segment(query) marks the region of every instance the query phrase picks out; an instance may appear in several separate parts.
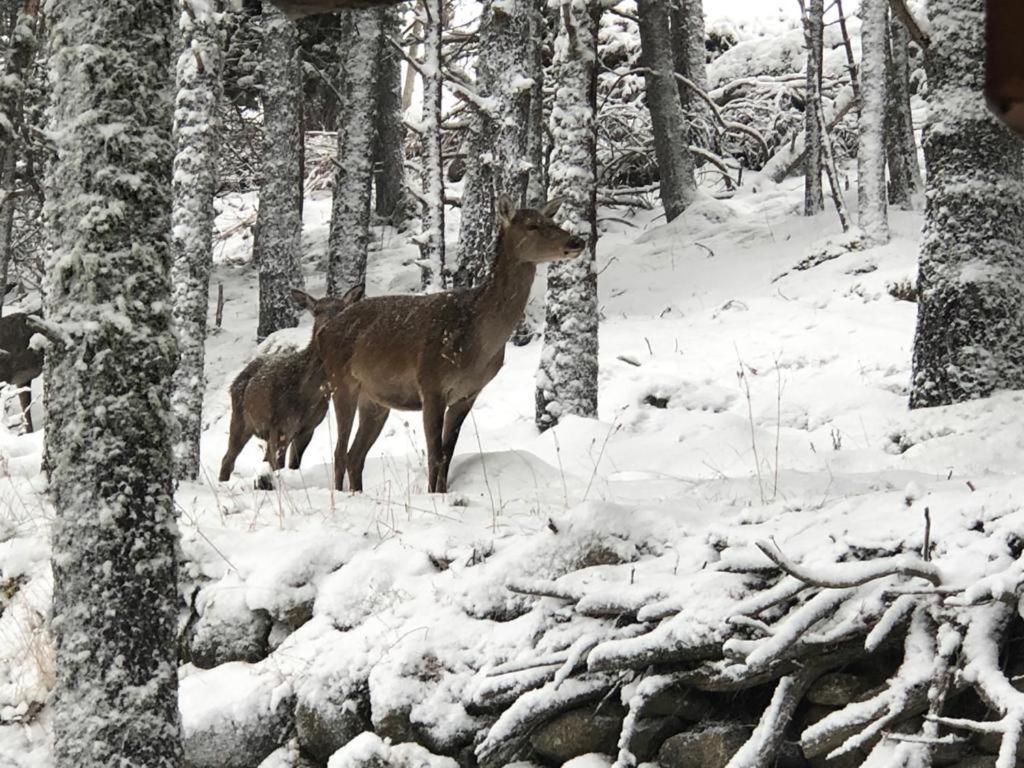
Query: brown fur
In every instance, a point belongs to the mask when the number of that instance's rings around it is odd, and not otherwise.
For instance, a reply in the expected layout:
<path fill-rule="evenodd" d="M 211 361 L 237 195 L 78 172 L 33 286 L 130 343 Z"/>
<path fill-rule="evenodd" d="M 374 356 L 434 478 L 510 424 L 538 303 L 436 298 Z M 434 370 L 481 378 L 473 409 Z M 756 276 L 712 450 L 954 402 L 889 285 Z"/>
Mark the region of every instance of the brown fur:
<path fill-rule="evenodd" d="M 44 360 L 43 351 L 31 349 L 29 345 L 31 338 L 39 331 L 32 326 L 31 315 L 24 313 L 16 313 L 0 318 L 0 381 L 24 388 L 19 394 L 20 403 L 22 408 L 27 432 L 33 432 L 33 425 L 30 412 L 31 402 L 31 381 L 41 374 Z"/>
<path fill-rule="evenodd" d="M 314 329 L 314 344 L 324 364 L 333 399 L 338 426 L 335 454 L 335 485 L 340 491 L 347 468 L 351 490 L 362 490 L 362 471 L 368 450 L 377 439 L 391 409 L 423 411 L 428 457 L 428 487 L 431 492 L 446 492 L 448 469 L 461 426 L 481 390 L 503 366 L 505 343 L 522 318 L 539 262 L 578 257 L 585 243 L 562 229 L 551 220 L 560 202 L 553 200 L 540 210 L 515 210 L 506 197 L 498 202 L 500 231 L 493 268 L 484 283 L 471 289 L 415 296 L 387 296 L 365 299 L 336 316 L 319 319 Z M 356 411 L 359 415 L 359 427 L 350 448 L 348 439 Z"/>
<path fill-rule="evenodd" d="M 253 435 L 267 442 L 265 460 L 275 470 L 283 467 L 286 450 L 290 444 L 289 468 L 297 469 L 316 428 L 326 415 L 329 397 L 322 365 L 311 344 L 302 350 L 263 355 L 251 361 L 233 381 L 230 388 L 232 408 L 228 449 L 222 462 L 219 478 L 223 482 L 229 479 L 238 455 Z M 312 313 L 318 322 L 328 316 L 338 314 L 362 296 L 362 289 L 354 289 L 340 299 L 328 298 L 317 300 L 300 291 L 292 291 L 293 298 Z"/>

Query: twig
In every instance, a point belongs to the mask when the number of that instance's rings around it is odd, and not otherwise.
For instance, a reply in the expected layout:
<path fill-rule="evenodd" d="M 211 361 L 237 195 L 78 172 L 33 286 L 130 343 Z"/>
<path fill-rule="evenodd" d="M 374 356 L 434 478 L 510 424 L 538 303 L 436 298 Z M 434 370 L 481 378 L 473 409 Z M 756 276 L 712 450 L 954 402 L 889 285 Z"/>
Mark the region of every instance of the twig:
<path fill-rule="evenodd" d="M 836 573 L 845 573 L 846 577 L 828 576 L 814 573 L 787 559 L 774 542 L 761 541 L 755 545 L 774 563 L 785 572 L 808 584 L 828 589 L 845 589 L 859 586 L 881 578 L 894 575 L 922 578 L 937 586 L 941 585 L 941 578 L 937 568 L 929 562 L 922 562 L 917 557 L 906 555 L 880 559 L 872 562 L 854 562 L 834 565 Z"/>

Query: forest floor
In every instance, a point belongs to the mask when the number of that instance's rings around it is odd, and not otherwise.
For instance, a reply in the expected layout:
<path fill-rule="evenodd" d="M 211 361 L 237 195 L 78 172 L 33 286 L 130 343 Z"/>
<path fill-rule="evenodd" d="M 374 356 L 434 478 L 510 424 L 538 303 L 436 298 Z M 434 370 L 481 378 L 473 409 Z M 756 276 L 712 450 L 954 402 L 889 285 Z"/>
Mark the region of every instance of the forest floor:
<path fill-rule="evenodd" d="M 182 612 L 195 586 L 200 599 L 275 616 L 271 656 L 258 664 L 181 669 L 185 730 L 200 728 L 211 711 L 250 695 L 315 697 L 327 687 L 368 681 L 375 713 L 403 707 L 441 743 L 479 724 L 463 706 L 487 666 L 542 655 L 558 645 L 545 623 L 553 598 L 530 598 L 505 589 L 509 580 L 566 577 L 565 585 L 598 585 L 609 595 L 643 592 L 649 599 L 701 600 L 698 621 L 728 614 L 728 584 L 697 577 L 721 557 L 756 559 L 753 542 L 771 537 L 794 559 L 834 561 L 845 553 L 921 547 L 929 507 L 932 539 L 950 574 L 970 583 L 981 567 L 968 535 L 976 521 L 997 521 L 1024 491 L 1020 454 L 1024 423 L 1024 393 L 1006 393 L 971 404 L 912 413 L 906 408 L 916 304 L 890 296 L 890 286 L 914 284 L 921 214 L 892 211 L 893 241 L 885 247 L 845 253 L 834 212 L 802 218 L 802 179 L 776 186 L 747 186 L 732 200 L 703 199 L 668 226 L 648 212 L 607 211 L 600 243 L 600 413 L 597 419 L 570 418 L 541 436 L 533 424 L 534 380 L 542 343 L 508 349 L 505 367 L 481 395 L 458 445 L 447 495 L 428 495 L 420 414 L 394 412 L 369 458 L 362 495 L 331 490 L 332 418 L 322 423 L 299 471 L 282 471 L 276 491 L 253 490 L 263 451 L 254 439 L 244 451 L 229 483 L 214 481 L 227 439 L 229 382 L 255 352 L 257 278 L 240 233 L 220 242 L 214 281 L 225 286 L 224 325 L 209 337 L 202 481 L 182 484 L 177 494 L 185 565 Z M 0 767 L 49 767 L 46 702 L 54 667 L 44 618 L 49 611 L 48 521 L 53 517 L 40 474 L 41 434 L 21 435 L 14 426 L 0 435 Z M 385 232 L 371 254 L 369 295 L 412 289 L 418 277 L 413 250 Z M 329 193 L 306 201 L 308 290 L 319 295 L 330 208 Z M 248 216 L 251 198 L 222 199 L 221 230 Z M 312 619 L 293 632 L 283 628 L 283 617 L 312 605 Z M 803 271 L 793 269 L 808 256 L 831 250 L 839 256 Z M 285 336 L 305 344 L 311 320 Z M 562 637 L 563 648 L 584 634 Z"/>

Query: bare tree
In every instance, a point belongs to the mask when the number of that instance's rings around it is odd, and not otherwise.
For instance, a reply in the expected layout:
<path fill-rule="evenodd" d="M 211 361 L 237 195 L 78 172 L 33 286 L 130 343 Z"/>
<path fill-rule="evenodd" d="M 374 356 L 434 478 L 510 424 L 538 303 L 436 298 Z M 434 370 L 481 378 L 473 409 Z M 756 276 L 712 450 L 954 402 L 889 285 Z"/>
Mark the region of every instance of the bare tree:
<path fill-rule="evenodd" d="M 445 249 L 445 219 L 444 200 L 445 190 L 441 127 L 442 115 L 442 72 L 444 13 L 442 0 L 422 0 L 424 40 L 423 77 L 423 105 L 421 119 L 421 143 L 422 229 L 420 237 L 422 284 L 425 289 L 437 290 L 445 287 L 449 281 Z"/>
<path fill-rule="evenodd" d="M 176 349 L 171 327 L 169 282 L 173 95 L 170 3 L 155 0 L 59 0 L 48 4 L 54 47 L 51 56 L 51 125 L 57 152 L 47 176 L 47 224 L 50 236 L 46 309 L 52 337 L 65 339 L 49 349 L 49 375 L 57 382 L 46 401 L 50 488 L 55 510 L 52 534 L 53 628 L 57 656 L 53 730 L 54 764 L 79 768 L 122 766 L 177 767 L 181 763 L 176 644 L 178 603 L 170 396 Z"/>
<path fill-rule="evenodd" d="M 598 312 L 595 255 L 597 241 L 596 182 L 597 40 L 600 6 L 587 0 L 574 0 L 562 6 L 562 28 L 555 42 L 555 61 L 551 72 L 557 85 L 551 120 L 552 150 L 550 169 L 550 189 L 553 199 L 563 199 L 556 218 L 564 226 L 587 241 L 587 248 L 577 259 L 552 263 L 548 266 L 544 344 L 537 380 L 535 421 L 541 430 L 554 426 L 563 415 L 596 416 L 598 388 Z"/>
<path fill-rule="evenodd" d="M 889 23 L 890 36 L 889 57 L 887 61 L 889 86 L 886 119 L 886 148 L 889 173 L 889 203 L 905 210 L 913 209 L 913 200 L 922 192 L 922 182 L 918 160 L 910 101 L 910 87 L 909 34 L 901 21 L 894 16 Z"/>
<path fill-rule="evenodd" d="M 823 30 L 824 0 L 810 0 L 803 15 L 804 35 L 806 50 L 805 129 L 805 145 L 804 164 L 805 180 L 804 215 L 811 216 L 824 210 L 822 186 L 822 135 L 821 122 L 817 113 L 820 108 L 821 96 L 823 49 Z"/>
<path fill-rule="evenodd" d="M 926 170 L 925 223 L 920 258 L 918 319 L 914 347 L 911 408 L 941 405 L 987 396 L 997 389 L 1024 388 L 1024 177 L 1024 162 L 1019 141 L 986 109 L 983 94 L 985 80 L 984 53 L 983 0 L 930 0 L 931 41 L 926 54 L 931 102 L 923 135 Z"/>
<path fill-rule="evenodd" d="M 390 40 L 397 40 L 401 31 L 401 15 L 397 7 L 385 8 L 382 23 L 378 61 L 379 72 L 376 81 L 375 112 L 376 139 L 375 144 L 375 156 L 377 167 L 374 179 L 376 213 L 397 226 L 402 223 L 408 213 L 408 203 L 405 176 L 405 127 L 403 117 L 401 86 L 402 82 L 402 56 L 392 45 Z"/>
<path fill-rule="evenodd" d="M 861 39 L 862 55 L 860 74 L 860 110 L 857 157 L 858 173 L 858 223 L 862 231 L 865 244 L 880 244 L 889 241 L 885 171 L 885 123 L 887 88 L 886 51 L 888 44 L 887 20 L 888 0 L 862 0 L 860 10 L 862 25 Z"/>
<path fill-rule="evenodd" d="M 703 0 L 673 0 L 671 8 L 671 26 L 675 71 L 704 92 L 708 92 L 708 83 L 706 61 L 707 52 L 705 39 L 706 31 L 703 7 Z M 691 143 L 708 144 L 715 135 L 710 105 L 682 81 L 677 84 L 683 110 L 691 127 Z"/>
<path fill-rule="evenodd" d="M 302 225 L 301 202 L 302 198 L 300 109 L 301 81 L 298 54 L 298 35 L 295 23 L 289 20 L 268 0 L 263 0 L 263 40 L 261 52 L 262 95 L 264 121 L 261 166 L 260 201 L 254 244 L 254 258 L 259 268 L 259 315 L 257 338 L 261 339 L 280 329 L 298 325 L 298 309 L 290 296 L 290 289 L 303 287 L 300 259 Z"/>
<path fill-rule="evenodd" d="M 372 159 L 375 142 L 375 111 L 383 9 L 355 9 L 343 11 L 343 27 L 338 55 L 345 61 L 337 138 L 338 147 L 328 248 L 327 293 L 332 296 L 341 296 L 354 287 L 365 287 L 366 265 L 370 234 L 370 197 L 372 178 Z"/>
<path fill-rule="evenodd" d="M 660 194 L 667 220 L 671 221 L 685 210 L 694 198 L 696 191 L 693 168 L 693 159 L 688 148 L 689 127 L 683 113 L 675 80 L 668 0 L 638 0 L 637 4 L 643 63 L 645 75 L 647 105 L 650 110 L 656 157 L 660 180 Z"/>
<path fill-rule="evenodd" d="M 214 196 L 216 191 L 218 156 L 218 104 L 222 55 L 218 3 L 193 5 L 189 0 L 182 0 L 182 44 L 177 63 L 177 94 L 174 128 L 176 151 L 174 163 L 172 227 L 173 260 L 171 270 L 173 293 L 172 315 L 178 334 L 180 357 L 173 379 L 172 405 L 178 428 L 175 444 L 176 476 L 181 479 L 196 479 L 199 469 L 205 354 L 210 275 L 213 253 Z"/>

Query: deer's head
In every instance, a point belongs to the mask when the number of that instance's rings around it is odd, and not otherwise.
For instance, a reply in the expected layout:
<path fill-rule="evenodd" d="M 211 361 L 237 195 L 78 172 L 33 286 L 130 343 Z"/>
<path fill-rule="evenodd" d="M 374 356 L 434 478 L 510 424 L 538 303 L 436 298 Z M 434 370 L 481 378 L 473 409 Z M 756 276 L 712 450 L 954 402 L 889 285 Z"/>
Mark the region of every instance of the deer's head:
<path fill-rule="evenodd" d="M 578 257 L 587 245 L 583 238 L 566 231 L 556 224 L 552 219 L 562 204 L 563 198 L 554 198 L 538 209 L 517 209 L 509 197 L 503 195 L 497 200 L 496 211 L 503 238 L 511 247 L 519 261 L 537 263 Z"/>
<path fill-rule="evenodd" d="M 315 320 L 315 325 L 321 323 L 330 317 L 338 314 L 351 305 L 363 298 L 364 294 L 364 287 L 358 286 L 349 290 L 342 297 L 325 297 L 317 299 L 298 289 L 291 289 L 292 299 L 299 305 L 311 313 Z"/>

